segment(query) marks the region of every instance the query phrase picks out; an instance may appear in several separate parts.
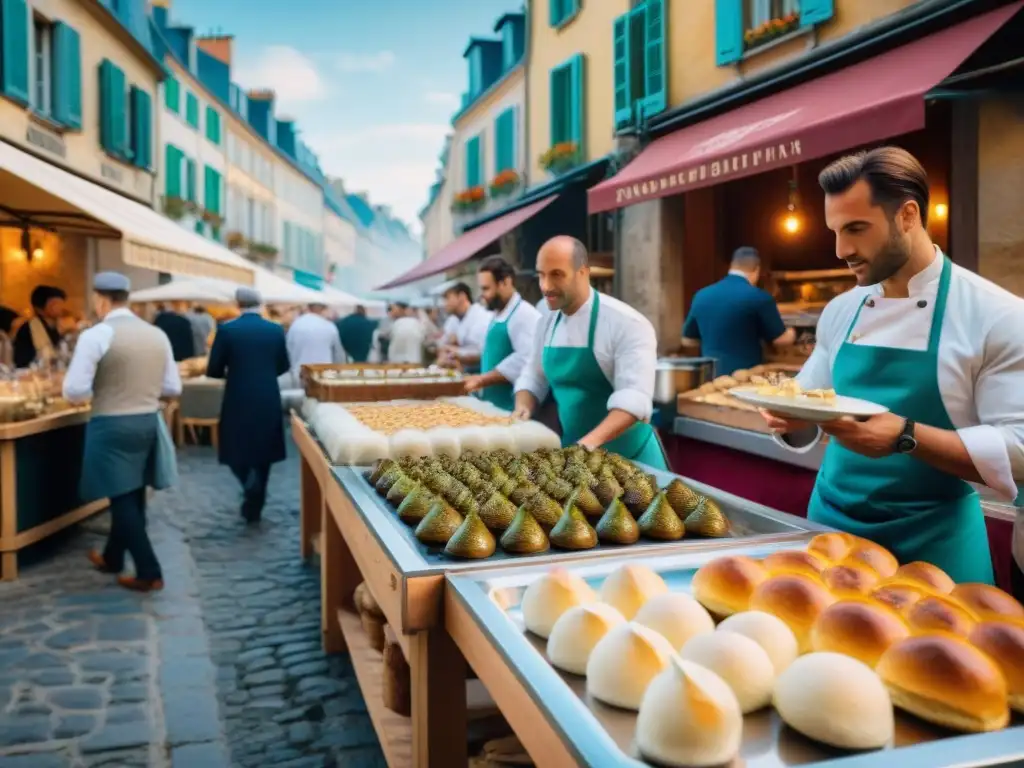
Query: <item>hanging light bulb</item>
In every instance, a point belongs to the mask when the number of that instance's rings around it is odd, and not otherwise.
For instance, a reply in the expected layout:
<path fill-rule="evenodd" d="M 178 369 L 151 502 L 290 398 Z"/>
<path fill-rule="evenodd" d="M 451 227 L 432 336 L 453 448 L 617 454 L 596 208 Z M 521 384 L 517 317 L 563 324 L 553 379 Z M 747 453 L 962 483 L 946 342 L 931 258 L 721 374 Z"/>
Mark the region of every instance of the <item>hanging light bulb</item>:
<path fill-rule="evenodd" d="M 793 177 L 789 182 L 787 212 L 782 221 L 782 227 L 785 232 L 791 235 L 796 234 L 802 229 L 802 219 L 798 212 L 799 202 L 798 184 L 796 174 L 796 169 L 794 166 L 793 173 Z"/>

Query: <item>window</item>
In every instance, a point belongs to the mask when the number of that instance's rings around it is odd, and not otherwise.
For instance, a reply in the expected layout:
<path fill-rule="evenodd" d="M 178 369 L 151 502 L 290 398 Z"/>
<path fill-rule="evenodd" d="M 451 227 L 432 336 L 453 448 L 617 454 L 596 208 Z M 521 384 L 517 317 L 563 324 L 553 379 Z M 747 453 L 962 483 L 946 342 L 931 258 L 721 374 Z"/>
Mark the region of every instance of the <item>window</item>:
<path fill-rule="evenodd" d="M 189 126 L 198 129 L 199 125 L 199 105 L 197 97 L 192 92 L 187 92 L 186 99 L 186 120 Z"/>
<path fill-rule="evenodd" d="M 610 254 L 614 252 L 614 217 L 611 213 L 605 212 L 588 216 L 587 235 L 587 247 L 589 252 L 593 254 Z"/>
<path fill-rule="evenodd" d="M 506 170 L 515 169 L 516 163 L 516 107 L 510 107 L 499 115 L 495 122 L 495 162 L 494 171 L 496 175 Z"/>
<path fill-rule="evenodd" d="M 554 27 L 562 26 L 572 20 L 578 12 L 580 7 L 580 0 L 549 0 L 549 17 L 550 25 Z"/>
<path fill-rule="evenodd" d="M 550 141 L 552 147 L 569 143 L 575 144 L 577 157 L 584 158 L 584 58 L 578 54 L 565 63 L 551 70 L 550 75 L 550 102 L 551 106 Z"/>
<path fill-rule="evenodd" d="M 31 104 L 34 111 L 48 117 L 51 113 L 51 92 L 52 74 L 51 70 L 52 54 L 52 27 L 50 23 L 36 15 L 33 19 L 32 38 L 32 76 Z"/>
<path fill-rule="evenodd" d="M 176 114 L 180 112 L 180 87 L 178 82 L 173 76 L 168 76 L 164 82 L 164 89 L 165 105 L 167 109 Z"/>
<path fill-rule="evenodd" d="M 830 20 L 834 15 L 835 0 L 715 0 L 716 63 L 721 67 L 741 60 L 745 52 L 777 38 L 780 33 L 778 29 L 763 29 L 762 25 L 772 20 L 789 18 L 790 28 L 810 27 Z M 788 32 L 788 27 L 781 32 Z"/>
<path fill-rule="evenodd" d="M 478 135 L 469 140 L 466 144 L 466 189 L 482 185 L 483 181 L 482 156 L 482 145 L 481 136 Z"/>
<path fill-rule="evenodd" d="M 221 179 L 220 175 L 216 170 L 209 166 L 205 166 L 204 189 L 204 199 L 203 206 L 205 210 L 219 214 L 221 213 Z"/>
<path fill-rule="evenodd" d="M 196 190 L 197 186 L 196 181 L 196 165 L 194 160 L 190 158 L 186 158 L 185 164 L 186 174 L 186 183 L 185 190 L 186 198 L 189 202 L 196 203 L 197 201 Z"/>
<path fill-rule="evenodd" d="M 127 105 L 125 73 L 108 59 L 104 59 L 99 68 L 100 90 L 100 123 L 101 145 L 108 154 L 123 160 L 130 159 L 131 151 L 129 144 L 129 109 Z"/>
<path fill-rule="evenodd" d="M 165 198 L 182 198 L 183 192 L 181 181 L 181 173 L 183 154 L 180 149 L 173 145 L 168 143 L 165 148 Z"/>
<path fill-rule="evenodd" d="M 220 115 L 212 106 L 208 105 L 206 109 L 206 137 L 212 143 L 219 146 L 221 141 L 221 128 Z"/>
<path fill-rule="evenodd" d="M 798 0 L 745 0 L 745 8 L 744 29 L 753 30 L 770 21 L 783 18 L 799 11 Z"/>
<path fill-rule="evenodd" d="M 667 107 L 665 44 L 666 25 L 664 0 L 647 0 L 636 4 L 632 11 L 617 18 L 613 25 L 615 109 L 616 128 L 622 128 L 631 125 L 637 120 L 660 113 Z"/>
<path fill-rule="evenodd" d="M 152 163 L 152 135 L 153 131 L 151 98 L 149 93 L 140 88 L 133 86 L 130 92 L 130 107 L 129 124 L 131 155 L 132 161 L 138 168 L 149 169 Z"/>
<path fill-rule="evenodd" d="M 0 87 L 5 96 L 22 105 L 29 105 L 32 99 L 30 70 L 31 50 L 29 11 L 25 0 L 3 0 L 0 5 L 0 50 L 2 57 L 0 64 Z"/>

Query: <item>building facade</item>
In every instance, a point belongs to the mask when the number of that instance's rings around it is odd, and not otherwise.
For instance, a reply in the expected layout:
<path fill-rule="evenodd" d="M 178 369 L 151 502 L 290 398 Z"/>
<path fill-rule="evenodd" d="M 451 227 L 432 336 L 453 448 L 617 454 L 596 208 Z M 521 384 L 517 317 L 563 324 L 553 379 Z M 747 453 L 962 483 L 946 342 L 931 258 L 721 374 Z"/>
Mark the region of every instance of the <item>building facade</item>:
<path fill-rule="evenodd" d="M 438 160 L 436 179 L 429 191 L 427 201 L 419 215 L 421 221 L 423 252 L 424 258 L 429 258 L 453 241 L 455 237 L 454 224 L 451 206 L 452 196 L 452 186 L 448 178 L 448 166 L 452 138 L 450 134 L 445 140 L 444 146 Z"/>
<path fill-rule="evenodd" d="M 354 217 L 328 184 L 323 188 L 324 202 L 324 231 L 323 242 L 326 271 L 325 280 L 328 285 L 334 285 L 337 279 L 355 264 L 357 235 Z"/>

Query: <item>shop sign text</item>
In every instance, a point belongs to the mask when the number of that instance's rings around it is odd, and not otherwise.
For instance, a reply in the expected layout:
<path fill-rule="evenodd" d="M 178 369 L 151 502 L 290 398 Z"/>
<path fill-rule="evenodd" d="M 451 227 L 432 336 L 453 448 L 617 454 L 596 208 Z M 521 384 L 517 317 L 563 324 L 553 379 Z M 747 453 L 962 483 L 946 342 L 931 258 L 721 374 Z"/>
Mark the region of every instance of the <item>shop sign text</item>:
<path fill-rule="evenodd" d="M 63 138 L 58 134 L 41 127 L 34 123 L 30 123 L 27 128 L 26 137 L 27 143 L 44 150 L 59 157 L 66 158 L 66 146 Z"/>

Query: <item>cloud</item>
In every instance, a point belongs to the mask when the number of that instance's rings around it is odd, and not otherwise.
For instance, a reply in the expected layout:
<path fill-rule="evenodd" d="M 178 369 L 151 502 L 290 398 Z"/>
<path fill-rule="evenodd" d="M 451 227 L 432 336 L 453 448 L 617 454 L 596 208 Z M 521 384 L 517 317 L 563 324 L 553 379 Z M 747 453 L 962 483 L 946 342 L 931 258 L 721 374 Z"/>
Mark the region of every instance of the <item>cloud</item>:
<path fill-rule="evenodd" d="M 336 61 L 337 68 L 341 71 L 347 73 L 380 73 L 393 67 L 396 61 L 394 53 L 388 50 L 383 50 L 368 54 L 341 54 Z"/>
<path fill-rule="evenodd" d="M 263 49 L 255 60 L 246 65 L 239 66 L 238 81 L 248 88 L 268 88 L 276 92 L 279 109 L 322 100 L 328 95 L 328 87 L 313 61 L 297 49 L 287 46 L 270 46 Z"/>
<path fill-rule="evenodd" d="M 460 106 L 461 101 L 459 95 L 449 92 L 429 90 L 423 93 L 424 101 L 430 104 L 442 106 L 447 108 L 456 109 Z"/>
<path fill-rule="evenodd" d="M 398 153 L 410 152 L 421 157 L 425 148 L 436 147 L 436 151 L 440 153 L 441 145 L 451 128 L 445 123 L 394 123 L 373 125 L 355 131 L 334 133 L 320 138 L 316 146 L 327 152 L 355 147 L 371 155 L 381 151 L 386 157 L 391 157 Z"/>

